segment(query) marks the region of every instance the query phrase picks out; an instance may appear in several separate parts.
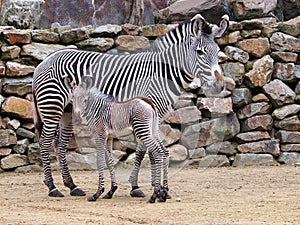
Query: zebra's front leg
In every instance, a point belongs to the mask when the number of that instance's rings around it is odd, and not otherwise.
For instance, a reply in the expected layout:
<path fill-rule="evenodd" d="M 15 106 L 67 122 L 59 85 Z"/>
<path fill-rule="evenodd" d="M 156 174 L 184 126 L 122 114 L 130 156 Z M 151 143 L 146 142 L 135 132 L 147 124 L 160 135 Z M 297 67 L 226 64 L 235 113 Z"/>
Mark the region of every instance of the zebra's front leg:
<path fill-rule="evenodd" d="M 130 176 L 129 181 L 131 184 L 132 188 L 130 192 L 131 197 L 145 197 L 145 195 L 138 185 L 138 176 L 141 163 L 147 150 L 145 145 L 140 141 L 138 141 L 138 143 L 136 151 L 136 155 L 134 163 L 134 167 Z"/>
<path fill-rule="evenodd" d="M 70 194 L 73 196 L 84 196 L 87 194 L 86 193 L 74 184 L 71 174 L 70 174 L 66 159 L 66 149 L 69 142 L 71 136 L 73 132 L 73 128 L 72 119 L 71 113 L 64 113 L 61 119 L 61 120 L 57 134 L 55 141 L 55 149 L 61 169 L 64 185 L 70 189 Z"/>
<path fill-rule="evenodd" d="M 106 199 L 110 199 L 112 198 L 114 193 L 117 189 L 118 188 L 116 180 L 114 166 L 114 162 L 111 154 L 112 152 L 112 150 L 113 138 L 108 138 L 106 148 L 105 155 L 106 163 L 110 173 L 111 181 L 111 188 L 108 193 L 103 197 Z"/>
<path fill-rule="evenodd" d="M 57 128 L 57 124 L 50 124 L 45 122 L 43 126 L 39 142 L 40 147 L 40 151 L 41 157 L 44 173 L 44 182 L 49 189 L 49 191 L 48 196 L 53 197 L 64 197 L 64 195 L 55 187 L 51 170 L 49 152 L 52 147 L 52 143 L 55 137 L 55 135 Z"/>
<path fill-rule="evenodd" d="M 97 155 L 97 165 L 99 176 L 99 180 L 97 192 L 93 195 L 87 198 L 89 199 L 86 200 L 91 201 L 96 201 L 104 191 L 105 190 L 104 185 L 104 173 L 105 157 L 106 145 L 107 137 L 108 136 L 103 133 L 97 134 L 95 138 L 96 139 Z"/>

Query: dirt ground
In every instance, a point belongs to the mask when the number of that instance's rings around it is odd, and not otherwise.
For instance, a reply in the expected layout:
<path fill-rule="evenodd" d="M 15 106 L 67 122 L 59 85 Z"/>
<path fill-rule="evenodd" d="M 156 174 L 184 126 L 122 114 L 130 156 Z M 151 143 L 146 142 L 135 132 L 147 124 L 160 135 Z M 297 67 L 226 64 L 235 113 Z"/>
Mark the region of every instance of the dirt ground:
<path fill-rule="evenodd" d="M 127 180 L 131 171 L 120 166 L 117 169 L 117 177 L 119 181 L 119 188 L 112 200 L 100 199 L 95 202 L 87 202 L 86 197 L 73 197 L 68 194 L 68 190 L 64 187 L 59 173 L 54 171 L 54 177 L 58 188 L 65 193 L 65 198 L 51 198 L 47 196 L 47 188 L 42 184 L 43 174 L 38 172 L 25 174 L 17 173 L 0 173 L 0 224 L 28 224 L 32 225 L 53 224 L 79 225 L 88 224 L 167 224 L 195 224 L 199 225 L 206 224 L 273 224 L 300 224 L 300 167 L 285 166 L 250 168 L 209 168 L 205 169 L 193 168 L 170 168 L 170 193 L 173 197 L 165 203 L 158 203 L 152 204 L 146 203 L 152 192 L 149 182 L 149 168 L 142 169 L 139 184 L 148 197 L 141 199 L 129 197 L 130 186 Z M 72 175 L 77 184 L 81 187 L 90 195 L 94 193 L 97 187 L 97 171 L 73 171 Z M 110 186 L 108 174 L 106 174 L 106 182 L 107 190 Z"/>

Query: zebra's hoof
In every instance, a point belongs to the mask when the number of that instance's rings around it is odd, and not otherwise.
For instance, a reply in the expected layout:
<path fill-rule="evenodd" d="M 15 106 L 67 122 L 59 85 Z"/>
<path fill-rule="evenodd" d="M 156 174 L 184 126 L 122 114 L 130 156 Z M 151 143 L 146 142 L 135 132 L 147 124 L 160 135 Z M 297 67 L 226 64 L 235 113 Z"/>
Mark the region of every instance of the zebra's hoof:
<path fill-rule="evenodd" d="M 70 193 L 71 196 L 85 196 L 86 194 L 84 191 L 77 187 L 73 189 Z"/>
<path fill-rule="evenodd" d="M 148 201 L 148 203 L 155 203 L 155 201 L 156 199 L 151 197 Z"/>
<path fill-rule="evenodd" d="M 49 190 L 48 196 L 51 197 L 64 197 L 64 196 L 59 190 L 55 188 L 56 189 L 54 189 L 50 191 Z"/>
<path fill-rule="evenodd" d="M 89 197 L 86 199 L 90 202 L 93 202 L 97 200 L 97 199 L 94 195 Z"/>
<path fill-rule="evenodd" d="M 145 197 L 145 195 L 142 191 L 142 190 L 138 188 L 138 189 L 131 190 L 130 195 L 132 197 L 137 197 L 141 198 Z"/>

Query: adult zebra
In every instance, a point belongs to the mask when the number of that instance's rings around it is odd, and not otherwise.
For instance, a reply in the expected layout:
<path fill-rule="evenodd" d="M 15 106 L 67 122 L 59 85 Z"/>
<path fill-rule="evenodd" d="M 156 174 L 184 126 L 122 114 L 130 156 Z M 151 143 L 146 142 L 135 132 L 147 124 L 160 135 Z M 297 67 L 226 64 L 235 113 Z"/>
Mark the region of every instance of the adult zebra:
<path fill-rule="evenodd" d="M 44 182 L 49 188 L 49 196 L 56 197 L 63 197 L 62 193 L 55 187 L 50 166 L 49 152 L 54 140 L 54 146 L 62 172 L 63 182 L 70 190 L 70 195 L 81 196 L 86 193 L 75 185 L 69 171 L 66 160 L 66 147 L 73 130 L 72 119 L 65 112 L 71 111 L 69 106 L 71 102 L 69 85 L 65 85 L 65 77 L 79 85 L 84 75 L 89 74 L 93 76 L 93 85 L 106 94 L 110 94 L 118 100 L 125 100 L 137 96 L 145 96 L 153 100 L 158 110 L 160 118 L 167 113 L 183 88 L 187 87 L 195 77 L 201 79 L 201 85 L 216 93 L 221 92 L 225 86 L 218 61 L 219 48 L 213 38 L 223 36 L 228 27 L 229 20 L 227 15 L 223 16 L 218 25 L 209 24 L 199 13 L 191 21 L 182 24 L 156 40 L 152 46 L 144 51 L 133 54 L 116 55 L 72 49 L 58 51 L 48 56 L 36 69 L 34 73 L 32 89 L 35 112 L 35 123 L 40 133 L 40 150 L 44 173 Z M 138 187 L 137 180 L 139 167 L 145 151 L 137 151 L 142 153 L 137 155 L 133 172 L 130 177 L 132 187 L 131 196 L 142 196 L 143 194 Z"/>

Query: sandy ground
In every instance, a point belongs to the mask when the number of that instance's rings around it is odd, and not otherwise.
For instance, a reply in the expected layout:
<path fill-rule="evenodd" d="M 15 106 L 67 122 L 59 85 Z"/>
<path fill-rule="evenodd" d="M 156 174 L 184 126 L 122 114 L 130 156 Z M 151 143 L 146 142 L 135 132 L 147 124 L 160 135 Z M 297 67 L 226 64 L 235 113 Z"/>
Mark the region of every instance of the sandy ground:
<path fill-rule="evenodd" d="M 96 202 L 87 202 L 85 197 L 73 197 L 68 194 L 68 190 L 62 185 L 62 180 L 58 172 L 53 172 L 57 187 L 67 195 L 63 198 L 51 198 L 47 196 L 47 188 L 42 184 L 43 174 L 38 172 L 25 174 L 15 173 L 0 173 L 0 224 L 28 224 L 32 225 L 53 224 L 81 225 L 86 224 L 187 224 L 260 224 L 300 224 L 300 167 L 290 167 L 286 166 L 249 168 L 211 168 L 207 169 L 191 168 L 180 169 L 176 168 L 170 168 L 170 193 L 173 198 L 165 203 L 159 203 L 151 204 L 146 202 L 153 191 L 148 182 L 149 176 L 149 169 L 142 169 L 140 183 L 148 198 L 140 199 L 129 197 L 130 186 L 127 180 L 131 171 L 118 166 L 117 175 L 119 182 L 119 188 L 112 200 L 100 199 Z M 97 171 L 72 171 L 73 176 L 78 185 L 84 189 L 88 195 L 93 194 L 97 186 Z M 108 174 L 106 174 L 106 187 L 110 187 Z"/>

